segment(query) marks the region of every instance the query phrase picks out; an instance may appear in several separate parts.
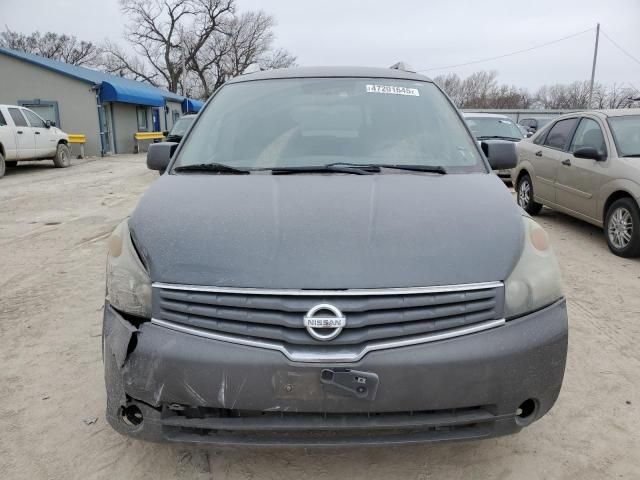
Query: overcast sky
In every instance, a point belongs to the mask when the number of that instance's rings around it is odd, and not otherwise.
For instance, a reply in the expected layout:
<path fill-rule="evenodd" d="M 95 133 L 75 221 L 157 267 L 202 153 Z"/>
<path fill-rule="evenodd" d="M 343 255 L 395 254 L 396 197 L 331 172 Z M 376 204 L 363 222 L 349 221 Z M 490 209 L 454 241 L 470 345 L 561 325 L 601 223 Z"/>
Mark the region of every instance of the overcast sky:
<path fill-rule="evenodd" d="M 474 61 L 536 46 L 591 28 L 600 22 L 603 30 L 636 59 L 640 59 L 640 0 L 525 0 L 515 1 L 493 0 L 315 0 L 236 0 L 240 10 L 263 9 L 277 18 L 277 45 L 288 49 L 297 55 L 299 65 L 351 65 L 388 66 L 401 59 L 416 69 L 427 69 Z M 48 30 L 75 35 L 79 38 L 99 42 L 106 38 L 120 42 L 126 18 L 119 12 L 118 0 L 0 0 L 0 22 L 12 29 L 27 33 L 36 30 Z M 543 84 L 590 78 L 595 32 L 592 31 L 540 49 L 480 64 L 446 70 L 432 70 L 425 72 L 430 77 L 450 71 L 463 75 L 482 69 L 499 71 L 499 81 L 533 89 Z M 601 37 L 596 81 L 636 86 L 640 90 L 640 65 L 620 51 L 607 38 Z"/>

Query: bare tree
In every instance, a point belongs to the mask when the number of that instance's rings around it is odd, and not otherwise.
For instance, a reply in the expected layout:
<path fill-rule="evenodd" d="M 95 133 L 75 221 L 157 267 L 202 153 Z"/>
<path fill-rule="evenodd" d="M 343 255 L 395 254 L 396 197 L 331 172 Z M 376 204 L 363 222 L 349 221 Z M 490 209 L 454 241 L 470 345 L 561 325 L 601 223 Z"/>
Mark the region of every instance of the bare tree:
<path fill-rule="evenodd" d="M 0 46 L 29 53 L 75 65 L 80 65 L 93 66 L 97 64 L 101 53 L 101 49 L 91 42 L 81 41 L 74 36 L 70 36 L 51 32 L 42 33 L 38 31 L 28 34 L 19 33 L 6 28 L 4 32 L 0 33 Z"/>
<path fill-rule="evenodd" d="M 125 37 L 137 55 L 126 54 L 123 50 L 111 44 L 106 44 L 105 67 L 111 72 L 119 71 L 126 75 L 143 79 L 156 86 L 162 86 L 173 92 L 177 92 L 182 83 L 182 78 L 185 73 L 185 66 L 190 65 L 213 34 L 222 31 L 225 25 L 231 20 L 234 10 L 234 0 L 120 0 L 122 11 L 131 19 L 126 30 Z"/>
<path fill-rule="evenodd" d="M 201 90 L 200 95 L 205 98 L 209 96 L 228 79 L 243 73 L 252 65 L 256 65 L 261 69 L 283 68 L 293 65 L 295 61 L 295 57 L 284 49 L 272 50 L 272 44 L 274 39 L 273 28 L 275 24 L 273 17 L 262 11 L 244 13 L 235 17 L 226 25 L 225 30 L 212 35 L 187 67 L 198 77 Z"/>

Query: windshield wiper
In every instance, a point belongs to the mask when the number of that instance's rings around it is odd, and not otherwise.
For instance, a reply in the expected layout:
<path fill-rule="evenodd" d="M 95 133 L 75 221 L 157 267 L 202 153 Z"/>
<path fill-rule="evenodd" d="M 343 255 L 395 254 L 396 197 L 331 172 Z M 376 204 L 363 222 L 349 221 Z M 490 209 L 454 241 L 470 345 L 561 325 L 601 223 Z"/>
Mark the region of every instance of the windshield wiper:
<path fill-rule="evenodd" d="M 351 166 L 363 169 L 372 169 L 369 171 L 379 172 L 381 168 L 395 169 L 413 171 L 431 173 L 446 174 L 447 172 L 443 166 L 433 165 L 405 164 L 362 164 L 343 162 L 337 162 L 326 165 L 334 167 L 340 166 L 351 167 Z"/>
<path fill-rule="evenodd" d="M 178 172 L 204 172 L 217 173 L 240 174 L 250 174 L 250 170 L 233 167 L 229 165 L 218 163 L 204 163 L 200 164 L 179 166 L 174 168 L 173 171 Z"/>
<path fill-rule="evenodd" d="M 521 138 L 508 136 L 494 135 L 492 136 L 481 136 L 475 137 L 479 140 L 499 139 L 510 140 L 516 140 L 518 141 L 523 139 Z"/>
<path fill-rule="evenodd" d="M 360 175 L 369 175 L 380 170 L 377 166 L 350 164 L 341 164 L 337 163 L 335 164 L 308 166 L 277 167 L 269 169 L 273 175 L 305 173 L 344 173 Z"/>

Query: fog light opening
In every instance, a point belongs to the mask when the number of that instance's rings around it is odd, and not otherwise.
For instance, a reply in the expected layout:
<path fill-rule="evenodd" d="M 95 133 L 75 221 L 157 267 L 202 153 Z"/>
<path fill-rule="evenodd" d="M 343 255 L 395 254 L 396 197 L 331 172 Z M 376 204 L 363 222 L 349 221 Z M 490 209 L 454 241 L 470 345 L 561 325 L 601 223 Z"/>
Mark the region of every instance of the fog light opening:
<path fill-rule="evenodd" d="M 533 399 L 527 399 L 517 408 L 516 413 L 516 420 L 518 424 L 523 425 L 527 425 L 535 419 L 535 415 L 537 410 L 537 402 Z"/>
<path fill-rule="evenodd" d="M 129 426 L 134 427 L 140 425 L 143 421 L 143 415 L 140 409 L 135 405 L 129 405 L 125 407 L 122 407 L 121 414 L 123 422 Z"/>

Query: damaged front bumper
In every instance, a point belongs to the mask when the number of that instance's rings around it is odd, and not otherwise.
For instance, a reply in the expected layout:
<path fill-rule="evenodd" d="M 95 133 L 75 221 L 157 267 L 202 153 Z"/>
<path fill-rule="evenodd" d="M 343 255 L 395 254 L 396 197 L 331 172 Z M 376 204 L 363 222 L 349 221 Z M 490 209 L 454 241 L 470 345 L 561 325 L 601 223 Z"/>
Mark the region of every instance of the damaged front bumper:
<path fill-rule="evenodd" d="M 566 301 L 562 300 L 544 309 L 491 330 L 433 343 L 372 352 L 357 362 L 338 364 L 313 364 L 292 362 L 279 352 L 198 337 L 144 322 L 137 328 L 107 304 L 105 308 L 103 345 L 107 394 L 107 418 L 113 428 L 124 434 L 153 441 L 202 442 L 219 444 L 294 445 L 389 444 L 484 438 L 513 433 L 545 414 L 553 405 L 559 393 L 563 377 L 567 350 L 567 316 Z"/>

